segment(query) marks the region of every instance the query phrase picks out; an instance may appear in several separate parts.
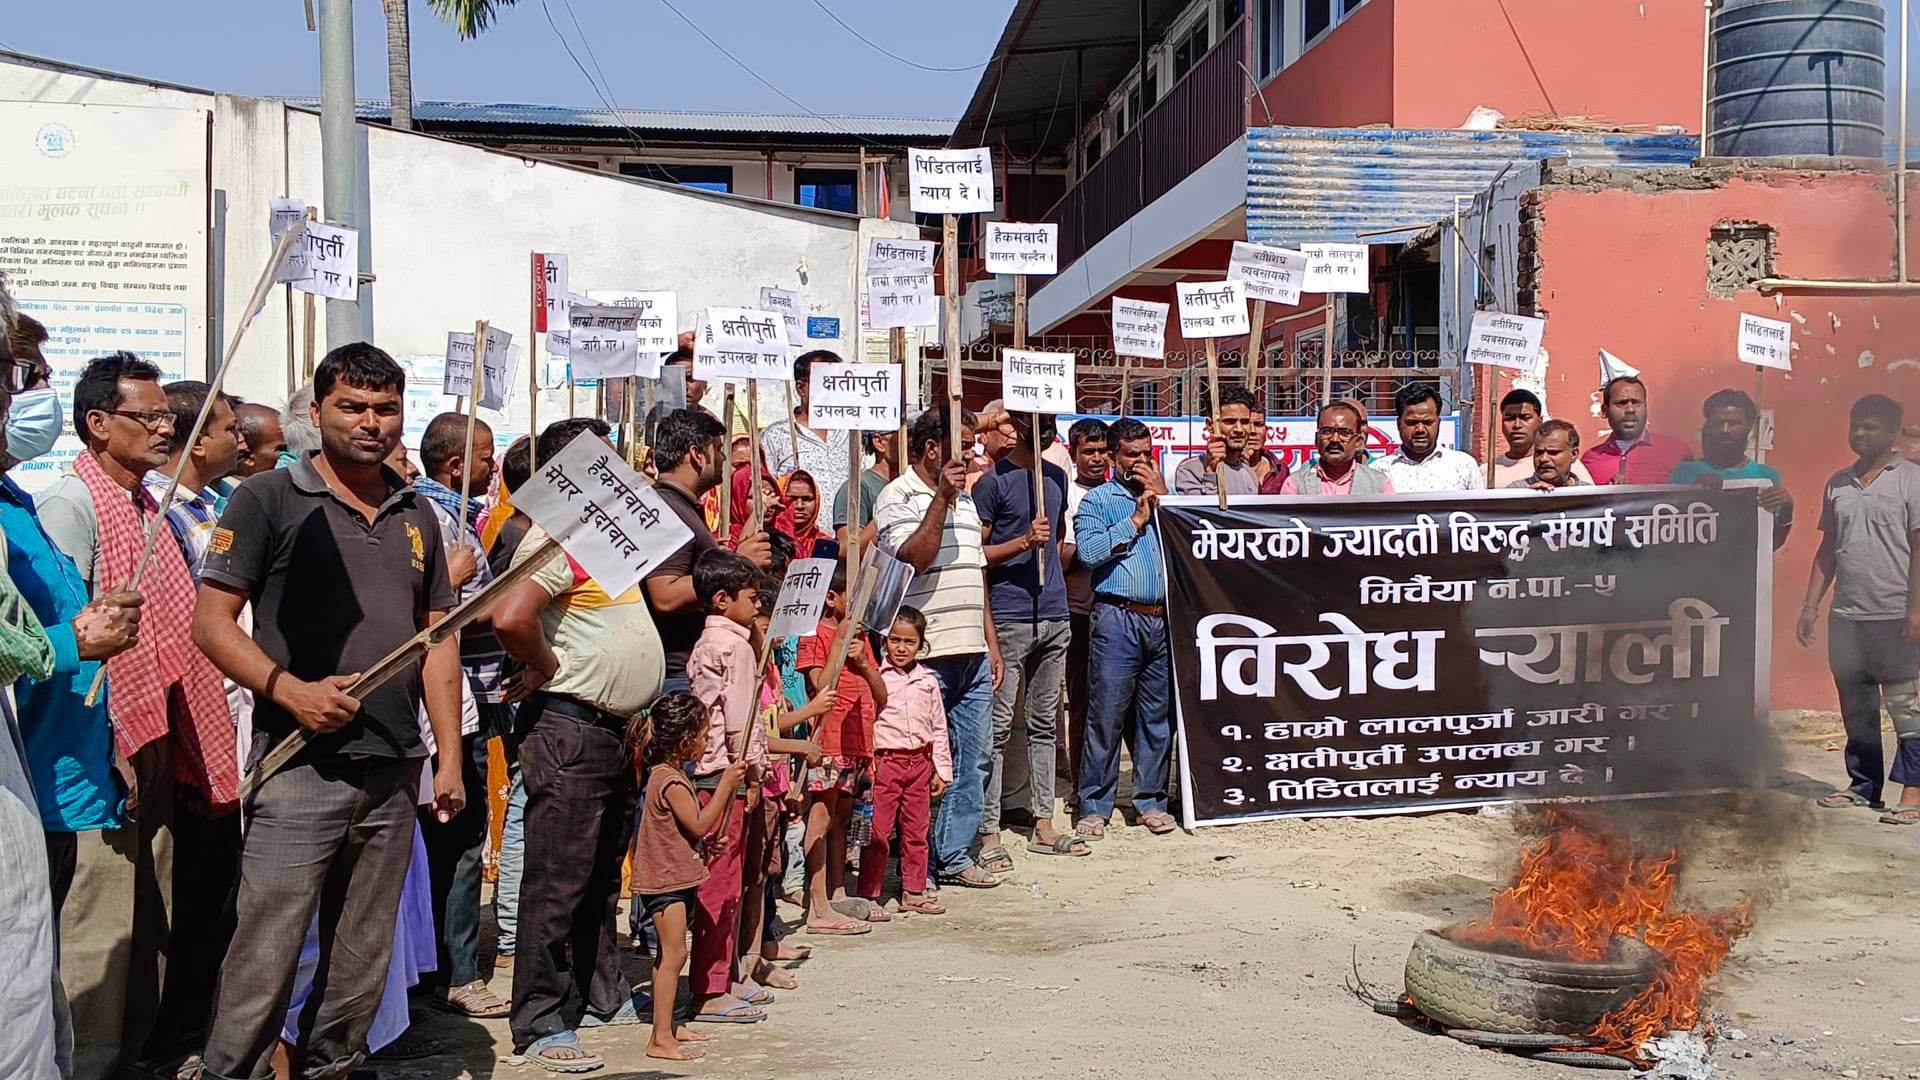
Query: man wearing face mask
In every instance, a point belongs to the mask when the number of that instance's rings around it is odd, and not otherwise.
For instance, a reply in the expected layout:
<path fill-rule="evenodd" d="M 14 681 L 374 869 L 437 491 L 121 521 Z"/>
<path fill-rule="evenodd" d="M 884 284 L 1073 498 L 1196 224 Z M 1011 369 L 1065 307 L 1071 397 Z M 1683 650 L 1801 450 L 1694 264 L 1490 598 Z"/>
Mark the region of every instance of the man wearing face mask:
<path fill-rule="evenodd" d="M 32 997 L 49 995 L 26 978 L 52 968 L 52 938 L 58 938 L 58 910 L 44 861 L 27 857 L 32 844 L 45 844 L 49 854 L 67 845 L 67 835 L 121 827 L 121 784 L 113 772 L 113 732 L 105 699 L 87 706 L 83 698 L 101 660 L 131 645 L 140 620 L 140 598 L 129 592 L 88 602 L 81 574 L 40 525 L 33 501 L 6 472 L 49 451 L 60 436 L 60 400 L 46 381 L 48 367 L 39 350 L 47 331 L 29 315 L 13 315 L 5 289 L 0 287 L 0 414 L 12 398 L 0 454 L 0 531 L 7 535 L 0 561 L 7 573 L 0 587 L 0 611 L 6 612 L 6 648 L 0 651 L 0 678 L 8 679 L 8 727 L 0 753 L 20 761 L 0 761 L 8 790 L 29 808 L 30 821 L 9 820 L 0 832 L 0 846 L 20 846 L 26 873 L 0 884 L 0 947 L 18 973 L 0 993 L 0 1073 L 39 1076 L 71 1074 L 73 1043 L 59 969 L 52 969 L 52 1009 L 60 1029 L 51 1048 L 44 1042 L 50 1031 Z M 57 1061 L 22 1061 L 51 1050 Z"/>

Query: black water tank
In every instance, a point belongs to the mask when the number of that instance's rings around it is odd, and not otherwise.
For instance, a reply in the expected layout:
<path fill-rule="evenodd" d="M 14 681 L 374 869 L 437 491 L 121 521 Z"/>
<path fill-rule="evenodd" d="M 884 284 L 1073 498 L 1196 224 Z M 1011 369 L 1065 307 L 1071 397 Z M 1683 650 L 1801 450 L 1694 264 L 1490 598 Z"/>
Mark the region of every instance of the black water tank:
<path fill-rule="evenodd" d="M 1831 156 L 1882 159 L 1885 117 L 1885 11 L 1880 0 L 1718 0 L 1713 17 L 1707 155 L 1716 157 Z"/>

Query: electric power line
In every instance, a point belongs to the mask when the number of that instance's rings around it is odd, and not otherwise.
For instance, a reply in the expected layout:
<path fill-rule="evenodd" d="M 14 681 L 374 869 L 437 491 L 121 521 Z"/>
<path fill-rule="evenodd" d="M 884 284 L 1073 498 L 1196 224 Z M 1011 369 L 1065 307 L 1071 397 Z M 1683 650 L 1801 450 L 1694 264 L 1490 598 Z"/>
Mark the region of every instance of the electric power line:
<path fill-rule="evenodd" d="M 564 35 L 559 29 L 551 13 L 547 0 L 541 0 L 541 6 L 549 26 L 570 59 L 608 110 L 612 117 L 632 138 L 637 151 L 645 153 L 645 142 L 633 128 L 627 124 L 621 111 L 613 101 L 610 92 L 601 86 L 582 64 Z M 586 36 L 582 33 L 582 45 L 586 46 Z M 574 23 L 578 31 L 577 17 Z"/>
<path fill-rule="evenodd" d="M 815 112 L 768 80 L 727 49 L 685 14 L 670 0 L 659 0 L 663 5 L 709 44 L 762 85 L 807 115 L 826 124 L 845 135 L 877 148 L 904 153 L 908 148 L 900 145 L 881 143 L 849 130 L 830 117 Z"/>
<path fill-rule="evenodd" d="M 922 64 L 893 52 L 880 45 L 857 30 L 834 12 L 821 0 L 813 0 L 814 5 L 850 34 L 883 55 L 908 66 L 929 72 L 946 73 L 972 71 L 986 67 L 991 60 L 977 64 L 954 67 L 945 67 Z"/>

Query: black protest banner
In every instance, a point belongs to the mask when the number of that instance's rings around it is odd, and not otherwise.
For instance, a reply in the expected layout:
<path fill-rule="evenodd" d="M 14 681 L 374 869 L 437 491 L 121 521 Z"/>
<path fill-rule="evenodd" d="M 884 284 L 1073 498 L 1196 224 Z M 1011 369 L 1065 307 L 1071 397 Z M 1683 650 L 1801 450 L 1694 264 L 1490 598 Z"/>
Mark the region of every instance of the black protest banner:
<path fill-rule="evenodd" d="M 1634 796 L 1707 790 L 1751 781 L 1767 702 L 1769 539 L 1753 489 L 1584 487 L 1565 494 L 1501 491 L 1464 495 L 1254 499 L 1222 511 L 1208 498 L 1165 499 L 1158 517 L 1167 556 L 1168 618 L 1181 737 L 1184 807 L 1188 826 L 1297 814 L 1374 813 L 1527 800 Z"/>

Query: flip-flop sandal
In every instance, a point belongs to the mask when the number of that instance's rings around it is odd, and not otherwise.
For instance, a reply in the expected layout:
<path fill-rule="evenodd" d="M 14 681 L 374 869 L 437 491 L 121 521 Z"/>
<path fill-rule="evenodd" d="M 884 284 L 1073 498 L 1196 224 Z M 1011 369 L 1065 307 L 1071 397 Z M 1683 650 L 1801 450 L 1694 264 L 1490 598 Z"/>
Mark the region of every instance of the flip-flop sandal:
<path fill-rule="evenodd" d="M 1855 792 L 1849 791 L 1832 792 L 1818 800 L 1816 804 L 1823 808 L 1844 808 L 1870 806 L 1869 800 Z"/>
<path fill-rule="evenodd" d="M 1140 816 L 1140 823 L 1145 826 L 1152 835 L 1165 835 L 1176 831 L 1178 827 L 1176 820 L 1169 815 L 1162 812 L 1155 812 Z"/>
<path fill-rule="evenodd" d="M 1009 852 L 1002 846 L 996 846 L 984 849 L 976 860 L 981 869 L 994 874 L 1004 874 L 1012 871 L 1015 864 Z"/>
<path fill-rule="evenodd" d="M 930 898 L 923 898 L 919 900 L 909 900 L 903 898 L 900 902 L 901 910 L 926 915 L 941 915 L 946 913 L 947 909 L 936 901 Z"/>
<path fill-rule="evenodd" d="M 1076 857 L 1083 857 L 1091 854 L 1091 850 L 1084 838 L 1071 834 L 1064 833 L 1057 836 L 1055 840 L 1049 843 L 1030 839 L 1026 846 L 1027 851 L 1037 854 Z"/>
<path fill-rule="evenodd" d="M 604 1067 L 605 1063 L 601 1057 L 584 1053 L 574 1032 L 564 1031 L 541 1037 L 530 1044 L 522 1054 L 524 1060 L 549 1071 L 571 1074 L 590 1072 Z M 548 1057 L 546 1051 L 555 1047 L 569 1049 L 583 1056 L 565 1059 Z"/>
<path fill-rule="evenodd" d="M 750 979 L 742 985 L 748 988 L 745 993 L 735 993 L 736 997 L 750 1005 L 761 1006 L 772 1004 L 776 1001 L 776 995 Z"/>
<path fill-rule="evenodd" d="M 583 1013 L 577 1026 L 581 1028 L 594 1028 L 604 1026 L 625 1026 L 651 1023 L 651 995 L 634 994 L 615 1011 L 604 1019 L 590 1012 Z"/>
<path fill-rule="evenodd" d="M 1107 825 L 1105 821 L 1093 818 L 1086 818 L 1076 822 L 1074 829 L 1075 835 L 1086 841 L 1099 841 L 1105 838 Z"/>
<path fill-rule="evenodd" d="M 938 875 L 940 883 L 975 889 L 989 889 L 997 887 L 1001 882 L 976 865 L 972 865 L 957 873 L 942 873 Z"/>
<path fill-rule="evenodd" d="M 694 1022 L 736 1024 L 747 1024 L 760 1022 L 768 1019 L 768 1014 L 762 1009 L 754 1005 L 741 1001 L 718 1012 L 710 1013 L 696 1011 L 690 1019 Z"/>
<path fill-rule="evenodd" d="M 872 927 L 864 922 L 850 921 L 840 923 L 820 925 L 808 924 L 805 932 L 811 935 L 844 936 L 854 936 L 872 933 Z"/>
<path fill-rule="evenodd" d="M 865 898 L 849 896 L 830 902 L 829 906 L 837 913 L 866 923 L 882 923 L 891 921 L 893 917 L 879 905 Z"/>
<path fill-rule="evenodd" d="M 1884 814 L 1877 819 L 1880 823 L 1899 826 L 1909 826 L 1920 825 L 1920 807 L 1902 807 Z"/>

